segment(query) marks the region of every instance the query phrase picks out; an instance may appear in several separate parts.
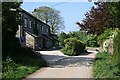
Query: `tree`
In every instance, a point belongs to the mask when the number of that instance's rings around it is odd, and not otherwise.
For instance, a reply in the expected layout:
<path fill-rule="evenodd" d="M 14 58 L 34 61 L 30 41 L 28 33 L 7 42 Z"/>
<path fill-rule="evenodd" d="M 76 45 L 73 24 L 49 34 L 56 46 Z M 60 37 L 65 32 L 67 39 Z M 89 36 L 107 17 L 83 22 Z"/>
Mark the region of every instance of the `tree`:
<path fill-rule="evenodd" d="M 66 33 L 62 32 L 61 33 L 58 38 L 59 42 L 60 42 L 60 46 L 65 46 L 64 41 L 64 40 L 68 38 Z"/>
<path fill-rule="evenodd" d="M 16 32 L 18 29 L 18 25 L 20 21 L 19 22 L 19 17 L 18 10 L 20 6 L 20 4 L 23 2 L 8 2 L 10 3 L 6 2 L 2 2 L 2 39 L 3 47 L 6 46 L 8 46 L 10 42 L 14 42 L 15 37 L 16 33 Z"/>
<path fill-rule="evenodd" d="M 90 11 L 85 14 L 85 17 L 83 21 L 82 22 L 82 23 L 77 22 L 76 24 L 78 24 L 81 28 L 83 30 L 87 31 L 96 35 L 98 35 L 102 33 L 106 28 L 114 27 L 114 21 L 112 20 L 113 18 L 109 12 L 108 9 L 108 3 L 102 2 L 104 3 L 98 3 L 100 2 L 96 3 L 97 7 L 95 7 L 93 6 Z"/>
<path fill-rule="evenodd" d="M 113 17 L 113 19 L 115 26 L 113 27 L 118 28 L 120 29 L 120 22 L 119 24 L 120 18 L 120 1 L 118 2 L 113 2 L 108 4 L 109 9 L 108 7 L 110 13 Z"/>
<path fill-rule="evenodd" d="M 34 10 L 32 13 L 32 14 L 42 21 L 48 24 L 49 26 L 50 24 L 50 29 L 52 34 L 58 33 L 58 31 L 61 31 L 59 30 L 64 28 L 64 20 L 63 22 L 61 15 L 60 17 L 60 12 L 59 11 L 49 7 L 43 6 L 35 9 Z"/>

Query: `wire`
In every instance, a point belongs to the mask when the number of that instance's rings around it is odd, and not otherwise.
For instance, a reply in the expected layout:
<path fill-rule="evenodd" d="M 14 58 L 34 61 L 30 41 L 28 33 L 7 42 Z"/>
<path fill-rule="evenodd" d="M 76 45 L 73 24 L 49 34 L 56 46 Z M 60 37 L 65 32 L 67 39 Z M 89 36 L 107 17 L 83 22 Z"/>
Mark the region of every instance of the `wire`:
<path fill-rule="evenodd" d="M 64 4 L 64 3 L 68 3 L 66 2 L 62 2 L 55 4 L 49 7 L 53 7 Z"/>
<path fill-rule="evenodd" d="M 65 3 L 69 3 L 67 2 L 71 0 L 65 0 L 67 1 L 57 3 L 57 4 L 52 5 L 49 7 L 53 7 L 64 4 Z"/>

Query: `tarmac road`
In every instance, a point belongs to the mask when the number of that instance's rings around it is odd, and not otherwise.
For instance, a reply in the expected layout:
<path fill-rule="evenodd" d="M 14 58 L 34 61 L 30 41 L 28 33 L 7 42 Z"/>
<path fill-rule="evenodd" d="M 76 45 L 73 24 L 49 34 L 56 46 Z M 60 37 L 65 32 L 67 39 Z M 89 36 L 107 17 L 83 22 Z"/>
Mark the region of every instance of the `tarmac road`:
<path fill-rule="evenodd" d="M 88 49 L 88 52 L 90 52 L 82 55 L 70 57 L 65 55 L 58 50 L 50 51 L 39 51 L 39 52 L 42 56 L 44 60 L 46 60 L 49 65 L 49 67 L 45 67 L 38 70 L 34 73 L 26 77 L 24 80 L 28 80 L 34 78 L 43 78 L 43 80 L 45 80 L 45 78 L 56 78 L 55 80 L 58 80 L 57 78 L 65 78 L 65 80 L 67 80 L 67 78 L 93 78 L 93 73 L 92 68 L 93 68 L 92 66 L 95 56 L 97 52 L 96 49 L 95 49 L 91 48 L 93 49 Z M 50 79 L 47 79 L 47 80 L 51 80 Z M 51 79 L 52 80 L 53 80 L 55 79 Z"/>

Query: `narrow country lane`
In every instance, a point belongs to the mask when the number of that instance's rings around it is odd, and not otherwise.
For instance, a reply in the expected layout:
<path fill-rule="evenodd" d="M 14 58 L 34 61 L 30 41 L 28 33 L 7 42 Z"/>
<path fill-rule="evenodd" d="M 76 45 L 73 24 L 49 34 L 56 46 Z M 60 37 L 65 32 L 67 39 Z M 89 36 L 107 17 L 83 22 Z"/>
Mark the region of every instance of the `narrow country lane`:
<path fill-rule="evenodd" d="M 97 52 L 96 49 L 97 48 L 91 48 L 93 49 L 88 49 L 88 52 L 90 52 L 82 55 L 76 56 L 67 56 L 62 53 L 58 50 L 52 51 L 41 51 L 39 52 L 42 56 L 44 60 L 46 60 L 49 65 L 49 67 L 47 67 L 40 69 L 34 73 L 26 77 L 25 80 L 29 80 L 31 78 L 93 78 L 92 67 L 93 61 Z"/>

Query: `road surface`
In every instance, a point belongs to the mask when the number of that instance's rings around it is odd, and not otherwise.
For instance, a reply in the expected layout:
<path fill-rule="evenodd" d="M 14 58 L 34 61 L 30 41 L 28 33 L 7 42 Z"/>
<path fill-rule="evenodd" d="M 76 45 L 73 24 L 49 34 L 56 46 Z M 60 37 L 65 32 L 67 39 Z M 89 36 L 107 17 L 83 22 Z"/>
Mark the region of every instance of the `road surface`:
<path fill-rule="evenodd" d="M 46 59 L 46 61 L 49 65 L 49 67 L 45 67 L 38 70 L 34 73 L 26 77 L 24 80 L 28 80 L 32 78 L 93 78 L 93 72 L 92 70 L 93 66 L 92 68 L 93 61 L 97 52 L 96 49 L 89 49 L 86 51 L 90 52 L 83 55 L 75 56 L 70 57 L 72 56 L 67 56 L 62 53 L 58 50 L 52 51 L 39 51 L 39 52 L 42 56 L 45 61 Z"/>

